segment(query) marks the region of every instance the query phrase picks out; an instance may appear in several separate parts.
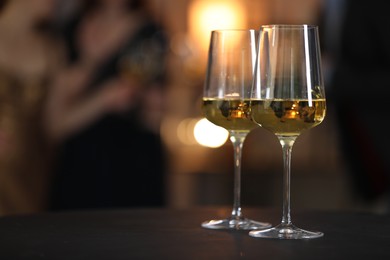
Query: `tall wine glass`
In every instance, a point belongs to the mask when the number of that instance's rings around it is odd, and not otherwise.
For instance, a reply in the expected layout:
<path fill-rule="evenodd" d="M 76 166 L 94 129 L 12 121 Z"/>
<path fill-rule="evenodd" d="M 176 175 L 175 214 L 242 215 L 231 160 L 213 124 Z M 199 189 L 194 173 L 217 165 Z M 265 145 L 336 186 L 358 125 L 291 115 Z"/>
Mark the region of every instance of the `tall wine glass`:
<path fill-rule="evenodd" d="M 252 119 L 262 127 L 275 134 L 282 146 L 284 167 L 283 176 L 283 211 L 281 223 L 275 227 L 259 231 L 251 231 L 249 236 L 265 238 L 296 239 L 307 239 L 321 237 L 324 233 L 304 230 L 297 227 L 292 224 L 290 213 L 290 189 L 291 155 L 294 142 L 301 133 L 318 125 L 323 121 L 326 113 L 326 105 L 325 92 L 322 74 L 318 27 L 311 25 L 265 25 L 260 27 L 259 49 L 251 98 Z"/>
<path fill-rule="evenodd" d="M 249 108 L 251 87 L 256 57 L 256 31 L 252 30 L 216 30 L 211 32 L 211 36 L 206 77 L 204 88 L 204 92 L 202 108 L 205 117 L 211 122 L 228 130 L 230 134 L 230 139 L 233 145 L 234 151 L 234 194 L 233 209 L 230 216 L 225 219 L 216 219 L 207 221 L 202 223 L 202 227 L 213 229 L 240 229 L 245 230 L 266 228 L 271 226 L 270 224 L 258 222 L 245 218 L 242 213 L 240 200 L 241 194 L 241 165 L 242 149 L 245 138 L 250 131 L 259 126 L 252 121 Z"/>

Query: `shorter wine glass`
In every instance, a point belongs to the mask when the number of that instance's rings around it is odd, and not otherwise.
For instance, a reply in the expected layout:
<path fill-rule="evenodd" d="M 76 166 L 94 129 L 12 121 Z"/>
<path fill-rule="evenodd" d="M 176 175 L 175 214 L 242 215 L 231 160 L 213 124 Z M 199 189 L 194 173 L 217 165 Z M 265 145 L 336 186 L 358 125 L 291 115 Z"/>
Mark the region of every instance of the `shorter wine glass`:
<path fill-rule="evenodd" d="M 249 236 L 264 238 L 295 239 L 309 239 L 323 236 L 323 232 L 308 231 L 297 227 L 292 224 L 290 212 L 290 203 L 291 157 L 293 144 L 300 134 L 318 125 L 324 120 L 326 112 L 326 106 L 325 91 L 322 74 L 318 27 L 307 25 L 261 25 L 258 55 L 251 98 L 251 110 L 253 120 L 261 126 L 276 135 L 282 147 L 284 168 L 283 175 L 283 213 L 281 223 L 269 229 L 249 232 Z"/>
<path fill-rule="evenodd" d="M 234 194 L 233 209 L 230 216 L 224 219 L 215 219 L 206 221 L 202 223 L 202 227 L 212 229 L 238 229 L 242 230 L 261 229 L 272 226 L 268 223 L 265 223 L 252 220 L 243 216 L 241 206 L 241 165 L 242 149 L 244 141 L 248 133 L 253 129 L 259 127 L 251 119 L 249 106 L 252 81 L 256 57 L 256 30 L 240 30 L 228 29 L 226 30 L 216 30 L 211 32 L 211 37 L 203 99 L 202 109 L 206 118 L 213 123 L 228 130 L 234 150 Z"/>

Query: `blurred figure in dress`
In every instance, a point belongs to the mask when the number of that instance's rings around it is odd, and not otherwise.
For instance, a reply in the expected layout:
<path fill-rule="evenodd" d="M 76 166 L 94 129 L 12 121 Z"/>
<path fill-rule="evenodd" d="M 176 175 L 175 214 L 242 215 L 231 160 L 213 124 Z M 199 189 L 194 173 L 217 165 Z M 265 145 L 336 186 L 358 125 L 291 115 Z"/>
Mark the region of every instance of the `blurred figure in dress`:
<path fill-rule="evenodd" d="M 46 110 L 47 125 L 53 139 L 58 145 L 58 155 L 53 173 L 53 182 L 50 209 L 57 210 L 95 208 L 107 208 L 139 206 L 164 206 L 165 153 L 159 134 L 159 125 L 164 112 L 164 100 L 166 80 L 165 62 L 167 51 L 167 36 L 161 26 L 155 22 L 148 12 L 145 1 L 135 0 L 93 0 L 85 2 L 80 11 L 63 29 L 66 38 L 70 70 L 58 83 L 57 88 L 53 88 Z M 130 97 L 127 102 L 111 102 L 124 97 L 114 94 L 108 103 L 115 106 L 106 113 L 101 113 L 96 117 L 89 117 L 90 121 L 83 121 L 83 125 L 68 123 L 82 115 L 77 109 L 78 102 L 83 102 L 83 96 L 96 96 L 96 102 L 90 104 L 90 111 L 84 110 L 87 114 L 100 104 L 99 97 L 109 98 L 111 88 L 121 88 L 124 95 Z M 74 91 L 62 90 L 78 85 Z M 106 95 L 96 95 L 105 91 Z M 74 81 L 68 82 L 70 78 Z"/>
<path fill-rule="evenodd" d="M 165 37 L 135 1 L 118 1 L 86 2 L 89 12 L 76 17 L 82 18 L 68 34 L 59 31 L 56 8 L 62 1 L 48 0 L 11 0 L 2 2 L 0 21 L 0 215 L 38 212 L 46 210 L 81 208 L 163 204 L 163 167 L 162 148 L 159 140 L 158 129 L 163 106 Z M 148 73 L 142 73 L 128 67 L 149 68 Z M 70 56 L 69 46 L 75 46 L 74 54 Z M 146 48 L 146 52 L 141 52 L 139 48 Z M 153 39 L 146 42 L 140 39 Z M 146 74 L 151 77 L 139 77 Z M 75 37 L 66 38 L 67 34 Z"/>

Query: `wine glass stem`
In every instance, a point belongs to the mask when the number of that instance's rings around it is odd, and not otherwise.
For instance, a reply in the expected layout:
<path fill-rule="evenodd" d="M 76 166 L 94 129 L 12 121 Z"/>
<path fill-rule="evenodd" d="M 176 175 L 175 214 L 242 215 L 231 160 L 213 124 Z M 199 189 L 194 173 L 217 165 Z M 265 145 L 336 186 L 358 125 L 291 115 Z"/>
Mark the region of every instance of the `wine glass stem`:
<path fill-rule="evenodd" d="M 244 141 L 247 134 L 245 133 L 241 133 L 231 132 L 230 135 L 230 139 L 233 145 L 234 151 L 234 198 L 233 203 L 232 218 L 237 219 L 241 218 L 242 217 L 241 206 L 241 170 L 242 150 Z"/>
<path fill-rule="evenodd" d="M 279 136 L 279 140 L 282 146 L 283 156 L 283 208 L 282 221 L 281 221 L 283 225 L 290 225 L 292 224 L 291 220 L 291 216 L 290 212 L 291 208 L 290 196 L 291 170 L 291 158 L 292 148 L 294 143 L 296 139 L 296 137 L 285 137 Z"/>

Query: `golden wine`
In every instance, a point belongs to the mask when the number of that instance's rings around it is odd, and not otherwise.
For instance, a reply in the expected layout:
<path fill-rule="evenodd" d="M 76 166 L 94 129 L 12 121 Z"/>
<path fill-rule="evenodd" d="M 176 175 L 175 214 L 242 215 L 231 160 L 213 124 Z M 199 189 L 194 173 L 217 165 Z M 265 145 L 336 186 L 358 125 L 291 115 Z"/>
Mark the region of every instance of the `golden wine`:
<path fill-rule="evenodd" d="M 252 119 L 250 113 L 250 99 L 225 99 L 207 98 L 203 98 L 203 102 L 202 109 L 205 116 L 209 121 L 215 124 L 224 128 L 229 131 L 244 132 L 249 132 L 258 126 Z"/>
<path fill-rule="evenodd" d="M 270 101 L 266 100 L 251 100 L 251 111 L 253 120 L 261 126 L 277 135 L 288 136 L 297 136 L 303 131 L 314 127 L 320 124 L 324 119 L 326 112 L 326 103 L 325 99 L 313 99 L 310 105 L 308 100 L 283 100 L 279 99 Z"/>

